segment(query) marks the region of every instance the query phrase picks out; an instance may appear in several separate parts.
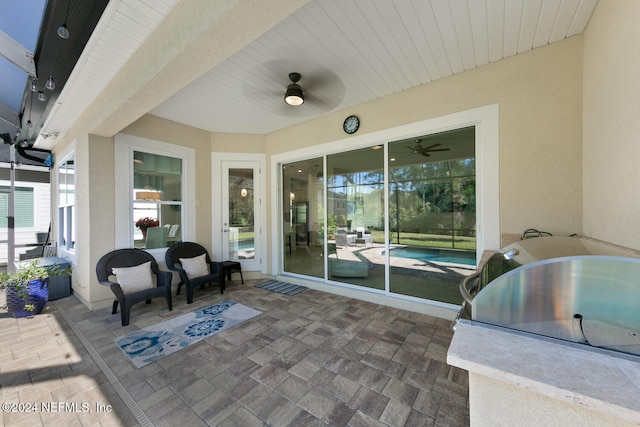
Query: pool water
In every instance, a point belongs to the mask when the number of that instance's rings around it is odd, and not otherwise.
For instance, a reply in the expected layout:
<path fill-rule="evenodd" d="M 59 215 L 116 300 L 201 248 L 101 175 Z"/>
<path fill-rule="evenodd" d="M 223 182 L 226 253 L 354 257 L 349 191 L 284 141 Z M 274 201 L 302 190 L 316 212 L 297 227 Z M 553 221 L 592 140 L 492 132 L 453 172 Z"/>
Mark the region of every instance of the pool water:
<path fill-rule="evenodd" d="M 437 249 L 417 248 L 412 248 L 407 247 L 403 248 L 396 248 L 390 251 L 390 257 L 407 258 L 423 261 L 445 262 L 468 265 L 476 265 L 476 258 L 474 252 L 466 252 Z"/>

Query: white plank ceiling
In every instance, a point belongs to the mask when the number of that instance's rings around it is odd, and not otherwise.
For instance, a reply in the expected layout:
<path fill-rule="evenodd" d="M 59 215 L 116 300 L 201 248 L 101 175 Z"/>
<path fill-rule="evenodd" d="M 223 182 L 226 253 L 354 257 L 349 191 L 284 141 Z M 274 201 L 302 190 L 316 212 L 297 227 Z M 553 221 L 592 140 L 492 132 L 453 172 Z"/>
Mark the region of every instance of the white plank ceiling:
<path fill-rule="evenodd" d="M 313 0 L 229 58 L 151 110 L 151 114 L 214 132 L 265 134 L 334 111 L 352 108 L 357 105 L 493 62 L 582 33 L 598 0 Z M 86 58 L 84 54 L 76 74 L 78 88 L 65 88 L 61 107 L 51 116 L 48 126 L 63 132 L 92 97 L 87 95 L 87 90 L 93 91 L 95 97 L 174 6 L 179 0 L 121 0 L 116 10 L 104 18 Z M 282 102 L 290 72 L 299 72 L 306 101 L 301 107 L 291 107 Z"/>

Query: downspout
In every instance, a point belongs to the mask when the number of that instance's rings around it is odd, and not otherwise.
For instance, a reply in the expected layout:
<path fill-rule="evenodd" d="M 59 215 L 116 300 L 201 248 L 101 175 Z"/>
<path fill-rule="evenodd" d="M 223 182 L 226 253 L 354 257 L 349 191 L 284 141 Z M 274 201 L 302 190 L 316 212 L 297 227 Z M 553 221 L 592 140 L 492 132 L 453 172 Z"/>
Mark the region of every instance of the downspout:
<path fill-rule="evenodd" d="M 10 189 L 8 197 L 7 220 L 7 228 L 8 226 L 7 235 L 8 241 L 7 264 L 7 272 L 11 273 L 15 271 L 15 225 L 14 208 L 15 186 L 15 166 L 16 158 L 15 145 L 11 144 L 10 147 Z"/>

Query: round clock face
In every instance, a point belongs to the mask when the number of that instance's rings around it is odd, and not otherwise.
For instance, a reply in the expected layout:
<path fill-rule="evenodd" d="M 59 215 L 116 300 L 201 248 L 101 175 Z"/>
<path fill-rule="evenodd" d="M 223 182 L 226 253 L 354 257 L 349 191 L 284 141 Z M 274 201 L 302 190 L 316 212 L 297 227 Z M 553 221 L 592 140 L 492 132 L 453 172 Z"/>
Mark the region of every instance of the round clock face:
<path fill-rule="evenodd" d="M 343 124 L 343 130 L 348 134 L 352 134 L 356 132 L 358 130 L 359 126 L 359 121 L 358 117 L 352 115 L 346 118 Z"/>

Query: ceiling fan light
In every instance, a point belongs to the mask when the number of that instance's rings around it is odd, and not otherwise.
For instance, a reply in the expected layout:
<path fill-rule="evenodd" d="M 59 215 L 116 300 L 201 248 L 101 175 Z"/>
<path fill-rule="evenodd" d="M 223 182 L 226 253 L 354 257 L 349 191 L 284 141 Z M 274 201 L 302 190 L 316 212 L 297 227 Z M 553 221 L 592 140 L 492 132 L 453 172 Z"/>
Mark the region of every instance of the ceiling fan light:
<path fill-rule="evenodd" d="M 38 94 L 38 99 L 43 102 L 46 101 L 47 98 L 44 92 L 43 91 L 39 91 Z"/>
<path fill-rule="evenodd" d="M 69 33 L 66 23 L 66 22 L 64 23 L 58 27 L 57 32 L 58 36 L 63 39 L 68 39 L 70 34 Z"/>
<path fill-rule="evenodd" d="M 29 143 L 25 138 L 24 140 L 20 142 L 20 147 L 25 148 L 29 147 Z"/>
<path fill-rule="evenodd" d="M 293 83 L 288 86 L 284 99 L 285 103 L 292 106 L 298 106 L 304 104 L 304 95 L 301 87 L 297 83 Z"/>
<path fill-rule="evenodd" d="M 34 78 L 31 83 L 31 84 L 30 88 L 32 92 L 36 92 L 38 91 L 37 84 L 37 80 Z"/>

